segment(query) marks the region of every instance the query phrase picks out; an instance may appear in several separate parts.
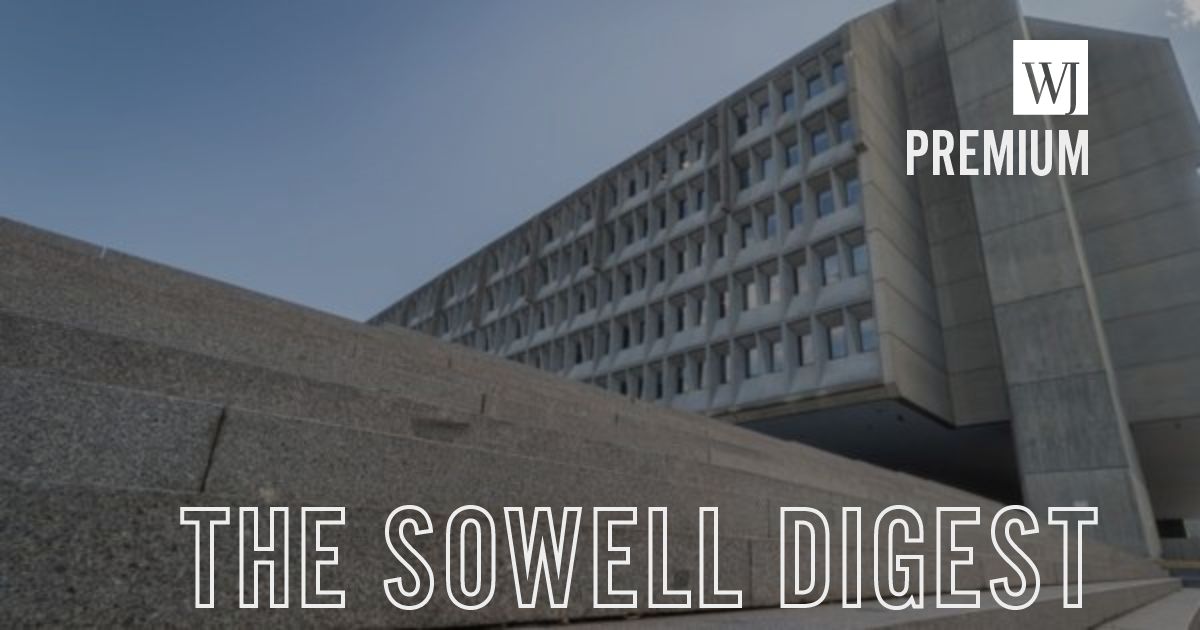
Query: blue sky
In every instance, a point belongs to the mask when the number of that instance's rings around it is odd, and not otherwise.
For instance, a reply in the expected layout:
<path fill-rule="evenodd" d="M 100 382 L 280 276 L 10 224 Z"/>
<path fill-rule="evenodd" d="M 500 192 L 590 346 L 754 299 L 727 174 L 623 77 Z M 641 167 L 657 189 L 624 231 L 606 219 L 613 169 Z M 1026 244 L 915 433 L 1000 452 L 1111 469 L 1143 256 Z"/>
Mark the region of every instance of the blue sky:
<path fill-rule="evenodd" d="M 302 0 L 0 0 L 0 214 L 356 319 L 367 317 L 846 20 L 883 3 L 877 0 L 716 2 L 712 0 L 479 0 L 315 2 Z M 1200 85 L 1200 34 L 1186 3 L 1166 0 L 1025 0 L 1027 14 L 1170 36 L 1194 93 Z"/>

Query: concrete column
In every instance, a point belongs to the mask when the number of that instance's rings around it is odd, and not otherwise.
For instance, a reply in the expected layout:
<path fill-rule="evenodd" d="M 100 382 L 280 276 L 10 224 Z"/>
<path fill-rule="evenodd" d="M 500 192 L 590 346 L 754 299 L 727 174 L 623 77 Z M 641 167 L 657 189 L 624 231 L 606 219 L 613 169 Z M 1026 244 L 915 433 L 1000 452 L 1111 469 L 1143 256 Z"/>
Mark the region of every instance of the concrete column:
<path fill-rule="evenodd" d="M 971 188 L 1009 392 L 1024 499 L 1032 507 L 1085 505 L 1099 507 L 1100 523 L 1093 535 L 1104 542 L 1155 557 L 1160 551 L 1151 509 L 1117 387 L 1082 245 L 1071 196 L 1062 177 L 980 176 L 971 178 Z M 1011 41 L 1028 37 L 1016 0 L 960 0 L 937 5 L 960 125 L 964 129 L 1048 129 L 1051 122 L 1041 117 L 1011 116 Z"/>

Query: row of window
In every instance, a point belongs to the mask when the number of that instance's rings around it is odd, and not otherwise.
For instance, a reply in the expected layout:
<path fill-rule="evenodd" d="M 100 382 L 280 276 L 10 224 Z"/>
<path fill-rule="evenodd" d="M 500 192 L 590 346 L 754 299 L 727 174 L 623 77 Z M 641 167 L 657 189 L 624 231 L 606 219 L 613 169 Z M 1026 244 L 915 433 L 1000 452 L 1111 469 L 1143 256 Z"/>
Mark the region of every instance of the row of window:
<path fill-rule="evenodd" d="M 735 272 L 727 279 L 721 278 L 597 324 L 599 357 L 581 356 L 580 361 L 603 357 L 610 351 L 619 351 L 714 321 L 725 320 L 733 311 L 746 312 L 812 291 L 815 282 L 821 286 L 836 284 L 845 278 L 864 275 L 869 272 L 869 256 L 862 231 L 853 231 L 814 245 L 810 250 L 800 249 L 783 256 L 781 261 L 773 260 Z M 586 283 L 569 293 L 565 292 L 544 301 L 531 311 L 536 319 L 528 323 L 529 309 L 525 310 L 484 327 L 478 339 L 480 349 L 490 351 L 522 339 L 530 332 L 537 332 L 597 309 L 597 284 Z M 645 281 L 625 271 L 614 283 L 601 283 L 602 298 L 607 302 L 615 297 L 614 290 L 627 294 L 644 287 Z M 459 340 L 475 338 L 469 333 Z"/>
<path fill-rule="evenodd" d="M 611 284 L 604 285 L 606 301 L 617 295 L 625 295 L 707 264 L 709 251 L 714 253 L 711 262 L 723 260 L 731 248 L 725 220 L 721 220 L 705 228 L 678 239 L 647 255 L 646 259 L 625 263 L 611 273 Z M 772 241 L 779 235 L 782 219 L 773 202 L 735 213 L 732 218 L 736 239 L 732 244 L 745 250 L 760 241 Z M 861 203 L 861 184 L 852 170 L 836 176 L 837 191 L 826 181 L 811 184 L 812 195 L 818 219 L 833 214 L 839 205 L 853 206 Z M 535 281 L 538 289 L 591 265 L 589 239 L 581 239 L 575 250 L 564 250 L 564 255 L 547 257 L 537 263 Z M 514 274 L 490 285 L 484 291 L 484 313 L 494 312 L 501 304 L 514 301 L 525 294 L 525 278 L 523 274 Z M 786 224 L 792 230 L 801 228 L 805 222 L 803 194 L 797 189 L 783 192 L 780 198 L 786 205 Z M 436 327 L 435 334 L 444 334 L 450 330 L 452 322 L 468 321 L 471 317 L 469 300 L 449 307 Z M 649 236 L 650 226 L 630 223 L 624 246 L 631 245 Z M 596 304 L 594 297 L 588 305 L 586 297 L 580 297 L 580 309 L 587 310 Z M 584 295 L 595 290 L 580 287 Z"/>
<path fill-rule="evenodd" d="M 842 312 L 831 312 L 815 318 L 820 343 L 816 342 L 811 324 L 806 321 L 785 326 L 782 331 L 773 328 L 714 344 L 706 348 L 681 353 L 659 360 L 590 379 L 592 383 L 629 395 L 654 400 L 757 378 L 764 375 L 785 372 L 791 365 L 800 368 L 816 364 L 819 355 L 828 361 L 836 361 L 857 353 L 872 352 L 878 350 L 879 340 L 876 320 L 868 305 L 861 305 Z M 554 366 L 554 356 L 546 352 L 530 352 L 524 360 L 542 369 L 561 370 L 562 366 Z"/>
<path fill-rule="evenodd" d="M 754 100 L 754 111 L 753 125 L 758 126 L 769 125 L 776 105 L 782 115 L 795 110 L 797 105 L 795 88 L 789 86 L 781 89 L 777 104 L 772 103 L 767 90 Z M 804 78 L 804 89 L 807 99 L 811 100 L 821 95 L 830 86 L 838 85 L 846 82 L 846 69 L 843 61 L 838 60 L 832 63 L 829 69 L 829 80 L 817 70 Z M 734 111 L 735 135 L 740 136 L 747 134 L 752 128 L 751 114 L 747 111 Z"/>
<path fill-rule="evenodd" d="M 673 261 L 673 272 L 677 275 L 704 264 L 709 246 L 715 253 L 713 261 L 723 260 L 729 249 L 728 238 L 722 220 L 709 226 L 710 235 L 706 237 L 702 228 L 671 243 L 658 252 L 650 252 L 648 262 L 627 263 L 624 270 L 616 270 L 613 275 L 625 275 L 624 284 L 626 294 L 633 291 L 632 286 L 646 286 L 647 268 L 656 269 L 658 281 L 666 281 L 669 261 Z M 769 203 L 734 214 L 737 238 L 736 246 L 745 249 L 760 241 L 770 241 L 779 234 L 781 219 L 773 204 Z M 814 182 L 811 187 L 817 218 L 833 215 L 839 205 L 854 206 L 861 203 L 861 184 L 856 174 L 851 169 L 835 178 L 839 188 L 837 194 L 828 181 Z M 563 249 L 559 256 L 551 256 L 538 261 L 536 280 L 538 289 L 589 266 L 591 261 L 588 239 L 581 239 L 574 249 Z M 515 299 L 524 293 L 524 284 L 519 275 L 487 288 L 485 312 L 494 311 L 500 304 L 499 296 Z M 781 199 L 786 205 L 788 226 L 798 230 L 804 223 L 804 200 L 802 192 L 797 188 L 783 192 Z M 658 232 L 652 229 L 644 213 L 634 221 L 622 222 L 624 233 L 622 246 L 630 246 Z M 615 248 L 615 235 L 606 235 L 605 239 Z M 636 274 L 639 279 L 636 283 L 630 279 Z"/>
<path fill-rule="evenodd" d="M 584 312 L 598 305 L 684 274 L 692 269 L 723 260 L 731 249 L 730 228 L 735 230 L 732 245 L 745 250 L 760 241 L 774 241 L 780 233 L 782 220 L 774 202 L 767 202 L 734 214 L 729 220 L 722 219 L 633 260 L 620 264 L 611 271 L 583 280 L 574 289 L 579 312 Z M 861 186 L 852 169 L 838 172 L 834 178 L 837 190 L 824 181 L 810 185 L 818 217 L 829 216 L 841 204 L 852 206 L 861 203 Z M 562 255 L 541 260 L 537 266 L 535 279 L 537 290 L 590 265 L 588 244 L 581 240 L 576 251 L 578 259 L 572 262 L 571 250 L 563 250 Z M 525 294 L 525 276 L 516 273 L 490 285 L 484 291 L 484 313 L 492 313 L 503 303 L 510 303 Z M 794 189 L 783 193 L 779 199 L 786 207 L 786 225 L 793 230 L 801 228 L 805 221 L 802 191 Z M 434 334 L 443 334 L 472 318 L 471 301 L 467 300 L 448 308 L 434 330 Z M 635 242 L 646 237 L 643 232 L 635 232 L 631 237 Z M 597 300 L 598 288 L 603 299 Z M 825 249 L 818 244 L 817 251 Z"/>
<path fill-rule="evenodd" d="M 745 190 L 759 182 L 768 180 L 775 176 L 775 165 L 778 157 L 782 158 L 783 170 L 787 170 L 799 167 L 802 162 L 802 152 L 799 138 L 794 137 L 786 137 L 780 140 L 778 151 L 772 148 L 772 143 L 768 142 L 747 150 L 745 154 L 733 157 L 737 190 Z M 854 126 L 848 115 L 833 119 L 833 132 L 823 125 L 806 131 L 802 134 L 808 138 L 808 158 L 816 157 L 832 148 L 835 144 L 852 140 L 854 136 Z"/>

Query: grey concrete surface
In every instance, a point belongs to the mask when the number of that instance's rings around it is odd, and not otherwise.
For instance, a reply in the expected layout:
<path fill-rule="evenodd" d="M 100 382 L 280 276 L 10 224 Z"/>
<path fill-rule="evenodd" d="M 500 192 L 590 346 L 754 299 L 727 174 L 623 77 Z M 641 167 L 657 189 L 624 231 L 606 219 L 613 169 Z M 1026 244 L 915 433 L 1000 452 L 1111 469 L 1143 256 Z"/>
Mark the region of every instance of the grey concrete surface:
<path fill-rule="evenodd" d="M 1177 591 L 1163 598 L 1101 625 L 1097 630 L 1155 630 L 1162 629 L 1197 630 L 1200 626 L 1200 589 L 1191 588 Z"/>
<path fill-rule="evenodd" d="M 380 581 L 397 570 L 379 534 L 391 506 L 423 503 L 440 525 L 454 506 L 621 505 L 671 508 L 673 582 L 697 585 L 695 514 L 700 506 L 722 507 L 721 580 L 745 590 L 747 606 L 772 607 L 778 595 L 776 510 L 783 505 L 862 506 L 868 518 L 894 502 L 915 506 L 931 535 L 934 505 L 980 505 L 986 521 L 999 505 L 953 487 L 747 431 L 731 419 L 769 416 L 773 408 L 817 410 L 834 400 L 901 404 L 949 427 L 1012 420 L 1027 504 L 1100 506 L 1103 524 L 1086 547 L 1087 604 L 1081 612 L 1041 603 L 1025 613 L 928 611 L 897 616 L 827 607 L 796 617 L 782 610 L 672 619 L 671 623 L 844 627 L 1091 627 L 1164 596 L 1179 586 L 1157 566 L 1153 516 L 1196 521 L 1196 469 L 1186 450 L 1200 414 L 1195 377 L 1200 346 L 1171 337 L 1196 327 L 1194 208 L 1200 182 L 1173 183 L 1200 147 L 1194 117 L 1170 102 L 1180 83 L 1169 49 L 1153 38 L 1097 32 L 1096 63 L 1108 68 L 1146 67 L 1095 93 L 1097 169 L 1102 179 L 909 178 L 896 170 L 902 144 L 895 131 L 914 124 L 951 128 L 1009 125 L 1007 74 L 971 70 L 996 61 L 1014 36 L 1094 33 L 1092 29 L 1022 19 L 1014 2 L 901 0 L 833 32 L 376 319 L 376 325 L 359 324 L 0 218 L 0 599 L 0 625 L 287 626 L 415 626 L 553 622 L 604 617 L 590 606 L 590 529 L 585 523 L 572 599 L 566 611 L 516 608 L 503 548 L 496 605 L 471 614 L 442 602 L 408 615 L 387 606 Z M 348 505 L 351 523 L 338 534 L 345 553 L 335 576 L 352 601 L 345 611 L 239 611 L 228 574 L 222 574 L 221 605 L 209 615 L 191 609 L 191 533 L 178 525 L 179 505 Z M 569 343 L 607 333 L 615 351 L 620 325 L 680 305 L 692 326 L 578 366 L 553 364 Z M 877 325 L 878 350 L 850 331 L 847 356 L 796 365 L 798 335 L 810 331 L 818 354 L 827 351 L 826 329 L 872 317 Z M 655 268 L 665 254 L 668 279 L 579 314 L 573 292 Z M 716 383 L 718 355 L 752 343 L 763 353 L 777 337 L 785 343 L 786 368 L 750 378 L 735 356 L 731 383 Z M 612 389 L 660 369 L 701 371 L 700 383 L 663 404 Z M 960 579 L 976 587 L 1007 571 L 982 530 L 959 539 L 982 547 Z M 1046 527 L 1029 549 L 1047 585 L 1063 580 L 1060 539 Z M 856 243 L 866 242 L 871 270 L 821 287 L 817 258 L 835 252 L 845 276 Z M 742 310 L 738 283 L 754 276 L 759 291 L 778 270 L 783 294 L 775 303 Z M 778 217 L 778 233 L 742 248 L 734 242 L 744 221 L 765 234 L 769 209 Z M 626 226 L 655 225 L 659 209 L 668 213 L 667 226 L 624 244 Z M 674 252 L 694 254 L 704 240 L 702 267 L 675 271 Z M 702 192 L 705 207 L 676 219 L 674 202 Z M 539 282 L 538 261 L 571 269 L 568 277 Z M 537 332 L 535 308 L 552 306 L 560 322 Z M 830 150 L 815 154 L 811 134 L 823 126 L 834 136 Z M 837 211 L 818 218 L 817 197 L 828 185 Z M 714 300 L 723 281 L 733 311 L 718 319 Z M 1186 558 L 1194 538 L 1167 541 L 1166 553 Z M 218 558 L 227 566 L 237 554 L 231 537 L 220 543 Z M 820 74 L 827 83 L 823 93 L 806 96 L 807 78 Z M 481 302 L 489 291 L 512 300 L 486 312 Z M 646 588 L 644 570 L 620 577 L 624 586 Z M 802 163 L 785 169 L 783 156 L 794 139 Z M 747 166 L 755 183 L 736 192 L 737 168 Z M 564 218 L 586 201 L 594 214 L 585 222 Z M 668 173 L 639 183 L 661 154 Z M 644 553 L 645 530 L 631 529 L 634 557 Z M 788 211 L 801 198 L 805 221 L 792 227 Z M 609 255 L 603 223 L 610 218 L 618 244 Z M 1156 104 L 1137 106 L 1139 89 L 1162 96 Z M 479 353 L 484 330 L 503 341 Z M 844 183 L 858 180 L 862 199 L 851 200 Z M 743 113 L 753 121 L 746 134 L 734 133 Z M 797 97 L 793 112 L 781 107 L 788 89 Z M 728 235 L 726 256 L 714 255 L 720 235 Z M 424 540 L 421 547 L 436 557 L 440 540 Z M 441 334 L 455 345 L 396 324 Z M 798 294 L 792 268 L 803 258 Z M 689 412 L 731 412 L 722 420 Z M 929 554 L 930 541 L 905 549 Z M 757 106 L 772 104 L 760 125 Z"/>

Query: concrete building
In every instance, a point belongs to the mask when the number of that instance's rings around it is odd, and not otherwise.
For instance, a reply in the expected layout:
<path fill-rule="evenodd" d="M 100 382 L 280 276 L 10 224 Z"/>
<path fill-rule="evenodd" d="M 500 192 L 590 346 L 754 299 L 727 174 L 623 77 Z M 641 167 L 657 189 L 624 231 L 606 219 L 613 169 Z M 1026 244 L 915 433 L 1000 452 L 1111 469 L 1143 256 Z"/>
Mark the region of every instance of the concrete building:
<path fill-rule="evenodd" d="M 707 414 L 1007 499 L 1021 497 L 1029 505 L 1092 505 L 1101 507 L 1100 539 L 1153 556 L 1164 533 L 1166 555 L 1200 557 L 1192 525 L 1200 515 L 1200 284 L 1200 128 L 1169 44 L 1164 39 L 1027 18 L 1016 2 L 901 0 L 842 26 L 670 132 L 380 313 L 371 323 L 409 327 L 633 397 Z M 957 177 L 905 174 L 904 130 L 957 129 L 1089 129 L 1090 175 Z M 1011 116 L 1011 43 L 1014 39 L 1088 39 L 1090 47 L 1091 115 L 1048 119 Z"/>

